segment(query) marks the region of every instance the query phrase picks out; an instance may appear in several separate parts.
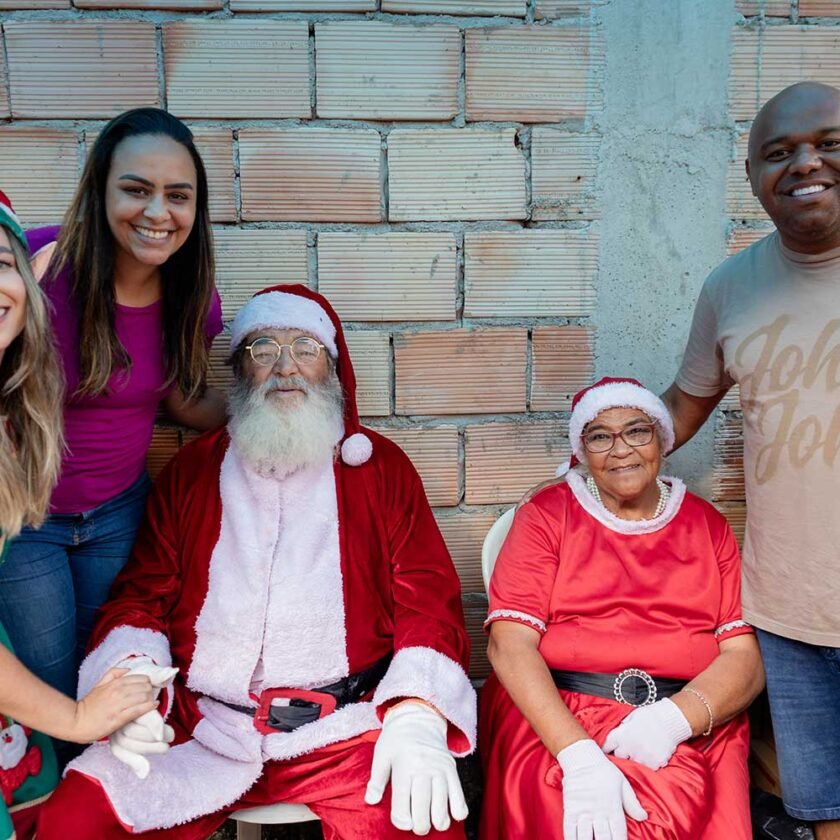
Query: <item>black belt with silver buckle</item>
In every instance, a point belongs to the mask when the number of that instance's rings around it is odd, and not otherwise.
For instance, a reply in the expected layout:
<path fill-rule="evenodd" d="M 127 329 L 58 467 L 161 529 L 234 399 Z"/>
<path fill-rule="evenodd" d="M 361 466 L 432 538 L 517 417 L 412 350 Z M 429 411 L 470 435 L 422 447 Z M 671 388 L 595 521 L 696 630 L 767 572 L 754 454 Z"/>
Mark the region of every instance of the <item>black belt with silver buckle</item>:
<path fill-rule="evenodd" d="M 393 654 L 388 653 L 368 668 L 331 684 L 311 689 L 284 688 L 263 690 L 259 698 L 259 704 L 256 708 L 223 703 L 230 708 L 254 717 L 256 729 L 264 734 L 280 731 L 287 733 L 323 717 L 341 707 L 359 701 L 376 688 L 389 667 Z"/>
<path fill-rule="evenodd" d="M 652 704 L 659 698 L 671 697 L 685 687 L 688 681 L 665 678 L 655 678 L 639 668 L 629 668 L 617 674 L 583 672 L 549 669 L 555 684 L 560 689 L 612 699 L 628 705 L 641 706 Z"/>

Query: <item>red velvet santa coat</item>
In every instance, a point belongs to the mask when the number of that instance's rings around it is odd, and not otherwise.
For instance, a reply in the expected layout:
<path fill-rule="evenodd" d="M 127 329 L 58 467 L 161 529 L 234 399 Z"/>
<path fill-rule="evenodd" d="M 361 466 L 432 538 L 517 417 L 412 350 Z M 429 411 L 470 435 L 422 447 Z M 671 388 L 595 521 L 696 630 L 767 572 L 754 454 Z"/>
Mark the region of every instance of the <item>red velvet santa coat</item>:
<path fill-rule="evenodd" d="M 224 429 L 206 435 L 181 450 L 157 480 L 131 560 L 119 577 L 90 642 L 92 650 L 81 668 L 79 694 L 83 697 L 108 668 L 130 655 L 145 655 L 180 669 L 168 722 L 176 728 L 176 744 L 163 756 L 152 756 L 150 777 L 141 781 L 101 743 L 90 748 L 69 767 L 100 781 L 121 821 L 139 831 L 182 823 L 235 801 L 258 779 L 265 759 L 289 759 L 379 727 L 384 704 L 397 697 L 414 696 L 427 700 L 449 720 L 449 747 L 457 754 L 469 753 L 475 742 L 475 696 L 464 669 L 468 660 L 468 640 L 463 624 L 458 580 L 415 469 L 397 445 L 369 430 L 373 455 L 360 467 L 332 461 L 281 480 L 256 474 L 240 460 Z M 256 673 L 264 687 L 315 687 L 363 670 L 391 651 L 396 654 L 372 701 L 352 704 L 293 732 L 259 735 L 251 718 L 215 701 L 254 706 L 248 692 Z"/>

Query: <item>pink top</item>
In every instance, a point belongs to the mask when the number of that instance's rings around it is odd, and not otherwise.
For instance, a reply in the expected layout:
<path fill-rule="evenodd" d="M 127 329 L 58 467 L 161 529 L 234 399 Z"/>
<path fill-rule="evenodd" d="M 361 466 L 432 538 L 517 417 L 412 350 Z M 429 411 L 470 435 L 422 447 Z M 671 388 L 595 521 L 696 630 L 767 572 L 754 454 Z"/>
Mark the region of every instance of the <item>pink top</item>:
<path fill-rule="evenodd" d="M 43 288 L 52 306 L 52 325 L 66 383 L 64 415 L 66 451 L 58 484 L 51 497 L 52 513 L 76 513 L 91 510 L 129 488 L 142 474 L 159 403 L 172 389 L 164 387 L 165 373 L 162 349 L 162 301 L 143 307 L 132 307 L 116 304 L 115 320 L 116 332 L 132 361 L 130 372 L 117 371 L 110 379 L 108 392 L 97 396 L 73 396 L 79 382 L 78 321 L 69 269 L 44 281 Z M 221 301 L 216 291 L 207 319 L 206 332 L 208 343 L 222 330 Z M 59 227 L 31 230 L 27 235 L 33 253 L 56 239 Z"/>

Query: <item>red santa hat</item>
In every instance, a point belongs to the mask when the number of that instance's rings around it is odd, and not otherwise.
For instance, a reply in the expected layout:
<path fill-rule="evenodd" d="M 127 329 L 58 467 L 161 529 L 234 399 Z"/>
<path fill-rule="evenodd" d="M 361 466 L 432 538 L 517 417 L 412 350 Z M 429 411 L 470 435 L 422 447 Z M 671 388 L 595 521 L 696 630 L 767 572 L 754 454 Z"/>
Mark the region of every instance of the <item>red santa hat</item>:
<path fill-rule="evenodd" d="M 579 391 L 573 399 L 571 416 L 569 423 L 569 437 L 573 453 L 568 464 L 562 464 L 558 467 L 556 475 L 561 476 L 581 462 L 586 463 L 586 453 L 582 440 L 583 429 L 603 411 L 613 408 L 635 408 L 642 411 L 658 423 L 658 429 L 664 453 L 669 452 L 674 447 L 675 437 L 672 417 L 668 409 L 659 397 L 633 378 L 617 378 L 605 377 L 592 385 Z"/>
<path fill-rule="evenodd" d="M 14 211 L 10 200 L 4 192 L 0 191 L 0 224 L 7 228 L 18 240 L 22 245 L 24 249 L 28 252 L 29 248 L 20 220 Z"/>
<path fill-rule="evenodd" d="M 249 333 L 263 328 L 304 330 L 318 339 L 337 362 L 337 373 L 344 395 L 344 424 L 345 436 L 341 446 L 341 459 L 350 466 L 358 466 L 368 461 L 372 453 L 372 442 L 361 430 L 356 400 L 356 381 L 342 326 L 337 314 L 324 297 L 301 284 L 288 284 L 269 287 L 257 292 L 240 310 L 234 318 L 231 329 L 231 347 L 234 352 Z"/>

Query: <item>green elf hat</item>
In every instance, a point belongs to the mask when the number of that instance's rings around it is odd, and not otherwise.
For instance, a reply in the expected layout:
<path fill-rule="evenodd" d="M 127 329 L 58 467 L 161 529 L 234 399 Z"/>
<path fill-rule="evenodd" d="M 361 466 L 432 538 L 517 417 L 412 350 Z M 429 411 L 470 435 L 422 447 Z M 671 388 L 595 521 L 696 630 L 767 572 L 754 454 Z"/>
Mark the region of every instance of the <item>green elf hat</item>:
<path fill-rule="evenodd" d="M 6 227 L 15 236 L 25 249 L 28 254 L 29 246 L 19 219 L 14 211 L 10 200 L 4 192 L 0 191 L 0 224 Z"/>

